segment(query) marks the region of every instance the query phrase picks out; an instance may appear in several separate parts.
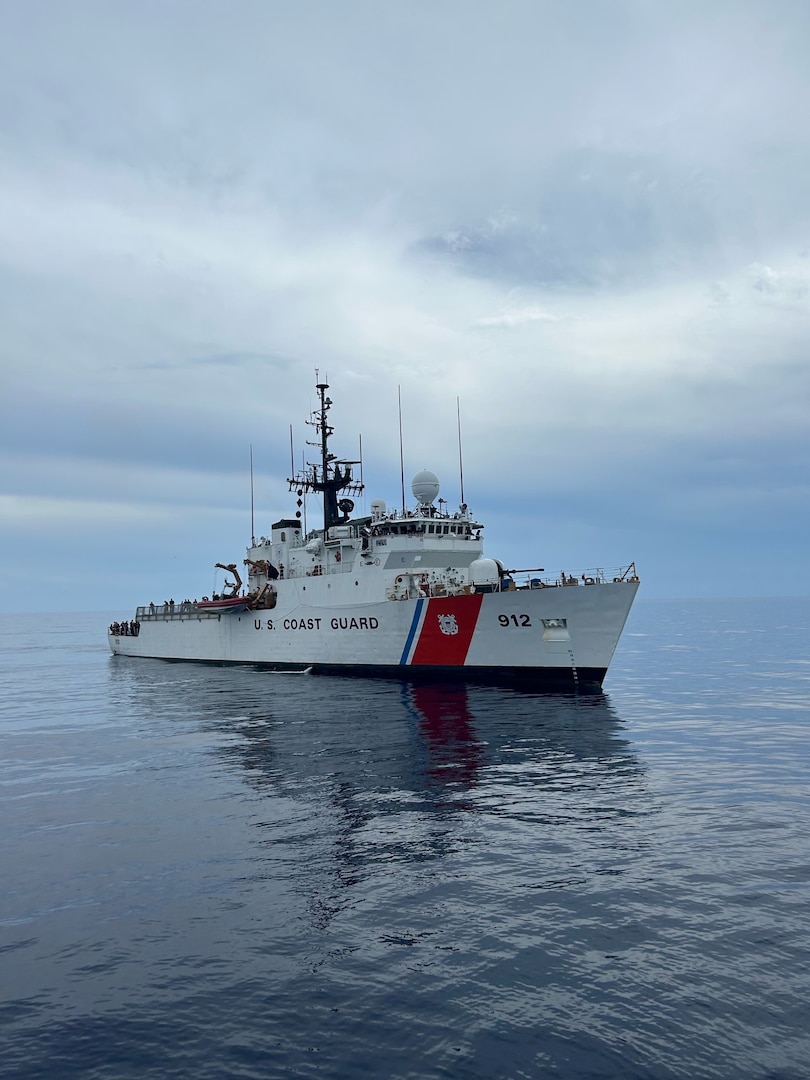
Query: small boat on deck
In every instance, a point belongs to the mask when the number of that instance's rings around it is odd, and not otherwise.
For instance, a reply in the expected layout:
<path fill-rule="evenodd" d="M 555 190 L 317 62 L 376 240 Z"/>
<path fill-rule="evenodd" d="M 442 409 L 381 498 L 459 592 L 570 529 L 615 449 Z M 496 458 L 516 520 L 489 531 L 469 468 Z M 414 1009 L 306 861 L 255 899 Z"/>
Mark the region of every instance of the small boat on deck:
<path fill-rule="evenodd" d="M 243 612 L 251 606 L 255 597 L 240 595 L 242 580 L 235 563 L 227 564 L 217 562 L 214 566 L 234 575 L 234 582 L 225 582 L 225 592 L 221 595 L 214 595 L 213 600 L 206 597 L 195 603 L 198 611 L 218 613 L 232 613 Z"/>
<path fill-rule="evenodd" d="M 251 598 L 246 596 L 231 596 L 218 599 L 210 600 L 205 599 L 198 601 L 196 605 L 197 610 L 218 613 L 242 612 L 247 610 L 251 602 Z"/>

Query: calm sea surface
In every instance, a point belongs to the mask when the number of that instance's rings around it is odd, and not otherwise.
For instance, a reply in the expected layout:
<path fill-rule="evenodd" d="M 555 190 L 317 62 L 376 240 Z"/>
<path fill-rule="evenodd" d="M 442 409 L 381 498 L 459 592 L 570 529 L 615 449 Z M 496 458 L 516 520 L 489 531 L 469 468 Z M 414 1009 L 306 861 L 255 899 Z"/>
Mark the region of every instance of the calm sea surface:
<path fill-rule="evenodd" d="M 810 1063 L 810 600 L 638 601 L 600 699 L 542 697 L 492 689 L 435 688 L 112 658 L 106 648 L 106 625 L 125 613 L 0 618 L 0 1074 L 12 1078 L 534 1077 L 598 1078 L 808 1078 Z"/>

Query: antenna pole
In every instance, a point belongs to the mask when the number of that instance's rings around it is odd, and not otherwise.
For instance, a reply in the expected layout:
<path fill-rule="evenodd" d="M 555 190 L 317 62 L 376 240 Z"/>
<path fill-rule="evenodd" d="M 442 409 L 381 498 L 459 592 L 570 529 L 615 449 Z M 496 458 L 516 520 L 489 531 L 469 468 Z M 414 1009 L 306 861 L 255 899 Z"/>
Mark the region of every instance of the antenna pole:
<path fill-rule="evenodd" d="M 255 546 L 254 508 L 254 484 L 253 461 L 253 451 L 252 444 L 250 444 L 250 495 L 251 517 L 251 538 L 252 546 Z"/>
<path fill-rule="evenodd" d="M 351 499 L 337 499 L 340 492 L 358 495 L 362 493 L 362 484 L 352 478 L 352 467 L 359 462 L 340 459 L 329 451 L 329 442 L 334 430 L 327 417 L 333 403 L 326 393 L 329 388 L 327 382 L 318 382 L 316 388 L 318 395 L 318 405 L 312 412 L 307 424 L 315 429 L 317 441 L 307 440 L 307 445 L 318 447 L 320 461 L 308 463 L 302 454 L 302 467 L 299 473 L 295 473 L 291 431 L 291 475 L 288 479 L 290 490 L 297 490 L 299 502 L 305 493 L 320 493 L 323 497 L 323 528 L 326 535 L 333 526 L 346 523 L 355 505 Z M 303 517 L 306 523 L 306 510 Z"/>
<path fill-rule="evenodd" d="M 462 443 L 461 432 L 460 409 L 460 404 L 459 397 L 457 397 L 457 422 L 458 438 L 459 460 L 460 482 L 461 502 L 463 505 L 465 501 L 464 496 L 463 469 Z"/>
<path fill-rule="evenodd" d="M 405 498 L 404 475 L 403 429 L 402 424 L 401 389 L 401 384 L 398 384 L 398 402 L 399 424 L 400 457 L 401 465 L 401 487 L 402 509 L 402 515 L 405 516 Z"/>

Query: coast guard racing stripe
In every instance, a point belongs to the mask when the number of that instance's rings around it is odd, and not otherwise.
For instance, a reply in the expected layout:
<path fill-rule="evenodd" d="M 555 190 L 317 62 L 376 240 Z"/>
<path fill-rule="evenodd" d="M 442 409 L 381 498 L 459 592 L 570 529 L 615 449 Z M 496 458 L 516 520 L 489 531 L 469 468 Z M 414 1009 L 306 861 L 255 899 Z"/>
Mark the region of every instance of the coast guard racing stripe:
<path fill-rule="evenodd" d="M 406 664 L 421 665 L 463 666 L 474 634 L 483 597 L 478 594 L 443 598 L 431 598 L 425 602 L 421 600 L 417 607 L 402 660 Z M 410 650 L 415 637 L 415 646 Z"/>

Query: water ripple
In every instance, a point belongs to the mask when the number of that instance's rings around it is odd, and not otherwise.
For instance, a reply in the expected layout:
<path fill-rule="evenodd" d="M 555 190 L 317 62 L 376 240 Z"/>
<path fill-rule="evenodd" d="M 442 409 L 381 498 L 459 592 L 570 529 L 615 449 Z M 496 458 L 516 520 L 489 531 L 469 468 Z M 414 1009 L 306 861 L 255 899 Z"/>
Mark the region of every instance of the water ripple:
<path fill-rule="evenodd" d="M 792 1080 L 808 1075 L 810 905 L 808 728 L 810 724 L 809 601 L 705 601 L 638 604 L 611 673 L 609 695 L 585 701 L 502 691 L 266 676 L 259 672 L 111 659 L 102 646 L 107 616 L 48 620 L 0 620 L 3 758 L 0 789 L 4 886 L 0 899 L 4 1076 L 19 1078 L 236 1077 L 494 1077 L 737 1078 Z"/>

